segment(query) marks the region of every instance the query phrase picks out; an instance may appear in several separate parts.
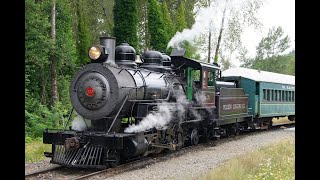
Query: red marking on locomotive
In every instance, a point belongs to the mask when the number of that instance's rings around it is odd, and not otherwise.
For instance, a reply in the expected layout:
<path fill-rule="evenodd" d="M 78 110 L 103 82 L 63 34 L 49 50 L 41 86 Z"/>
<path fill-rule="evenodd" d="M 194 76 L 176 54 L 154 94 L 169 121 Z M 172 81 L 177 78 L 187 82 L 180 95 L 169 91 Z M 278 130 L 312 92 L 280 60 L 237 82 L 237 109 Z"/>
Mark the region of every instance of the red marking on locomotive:
<path fill-rule="evenodd" d="M 86 95 L 90 97 L 92 97 L 95 93 L 94 89 L 92 87 L 88 87 L 86 90 Z"/>

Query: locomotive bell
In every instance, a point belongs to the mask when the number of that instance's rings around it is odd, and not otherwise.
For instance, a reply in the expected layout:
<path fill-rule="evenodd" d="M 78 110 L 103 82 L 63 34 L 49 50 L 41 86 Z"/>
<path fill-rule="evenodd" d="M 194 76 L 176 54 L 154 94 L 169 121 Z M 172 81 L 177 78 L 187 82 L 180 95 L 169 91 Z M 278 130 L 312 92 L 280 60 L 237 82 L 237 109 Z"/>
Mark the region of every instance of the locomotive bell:
<path fill-rule="evenodd" d="M 139 64 L 143 63 L 139 54 L 137 54 L 136 57 L 135 61 L 138 65 Z"/>

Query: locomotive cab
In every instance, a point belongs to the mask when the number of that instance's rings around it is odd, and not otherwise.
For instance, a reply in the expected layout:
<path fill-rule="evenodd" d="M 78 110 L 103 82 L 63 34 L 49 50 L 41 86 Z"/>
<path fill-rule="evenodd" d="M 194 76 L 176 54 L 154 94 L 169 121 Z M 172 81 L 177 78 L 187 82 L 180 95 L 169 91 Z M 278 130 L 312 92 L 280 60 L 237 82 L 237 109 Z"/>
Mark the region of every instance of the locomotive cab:
<path fill-rule="evenodd" d="M 216 76 L 219 74 L 220 68 L 217 64 L 212 64 L 201 62 L 184 57 L 184 51 L 180 51 L 174 48 L 171 54 L 171 61 L 174 66 L 173 68 L 176 74 L 182 78 L 186 83 L 184 86 L 187 96 L 187 100 L 196 102 L 202 105 L 214 108 L 215 104 L 215 96 Z"/>

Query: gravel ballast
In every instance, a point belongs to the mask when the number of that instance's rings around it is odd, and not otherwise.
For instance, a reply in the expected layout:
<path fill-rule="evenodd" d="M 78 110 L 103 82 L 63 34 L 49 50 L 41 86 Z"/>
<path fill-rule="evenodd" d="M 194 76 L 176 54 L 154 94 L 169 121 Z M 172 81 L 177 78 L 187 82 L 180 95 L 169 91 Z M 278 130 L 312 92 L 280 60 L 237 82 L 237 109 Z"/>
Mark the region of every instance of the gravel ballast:
<path fill-rule="evenodd" d="M 25 166 L 25 174 L 29 174 L 34 172 L 39 171 L 46 169 L 55 167 L 60 166 L 55 164 L 50 164 L 50 159 L 52 158 L 46 158 L 42 161 L 30 163 L 26 163 Z"/>

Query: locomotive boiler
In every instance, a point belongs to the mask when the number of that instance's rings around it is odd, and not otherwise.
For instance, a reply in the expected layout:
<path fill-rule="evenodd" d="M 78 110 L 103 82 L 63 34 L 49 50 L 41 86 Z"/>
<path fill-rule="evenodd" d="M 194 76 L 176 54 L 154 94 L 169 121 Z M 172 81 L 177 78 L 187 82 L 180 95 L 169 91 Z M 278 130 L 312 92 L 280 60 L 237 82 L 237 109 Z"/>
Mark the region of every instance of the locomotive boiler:
<path fill-rule="evenodd" d="M 114 38 L 101 38 L 101 47 L 93 47 L 90 49 L 99 49 L 103 47 L 110 50 L 105 53 L 109 56 L 103 63 L 99 63 L 99 58 L 88 64 L 79 70 L 72 81 L 70 89 L 70 96 L 72 104 L 77 113 L 83 117 L 91 120 L 92 124 L 91 130 L 106 130 L 116 132 L 120 131 L 119 121 L 114 121 L 118 118 L 129 117 L 133 117 L 130 110 L 134 102 L 149 101 L 160 101 L 167 100 L 170 96 L 170 86 L 178 82 L 176 78 L 169 77 L 163 74 L 164 69 L 162 65 L 162 53 L 155 51 L 149 51 L 143 54 L 143 58 L 144 62 L 138 70 L 135 62 L 136 54 L 134 49 L 125 42 L 115 48 L 109 45 L 116 43 Z M 112 49 L 116 49 L 113 53 Z M 115 60 L 113 54 L 115 52 Z M 93 62 L 98 60 L 98 63 Z"/>
<path fill-rule="evenodd" d="M 145 156 L 155 153 L 159 153 L 165 149 L 176 150 L 187 145 L 196 145 L 201 141 L 205 141 L 211 138 L 217 138 L 228 133 L 237 133 L 241 130 L 249 127 L 253 117 L 248 112 L 248 97 L 241 88 L 236 88 L 234 84 L 230 82 L 216 81 L 220 71 L 219 65 L 203 63 L 184 57 L 180 50 L 175 49 L 170 56 L 155 50 L 147 51 L 141 54 L 142 64 L 136 64 L 137 55 L 134 48 L 127 43 L 123 43 L 115 47 L 116 39 L 112 37 L 101 37 L 99 45 L 92 46 L 89 50 L 89 55 L 91 62 L 80 68 L 74 76 L 70 85 L 70 98 L 73 108 L 77 114 L 76 118 L 83 123 L 82 129 L 73 128 L 58 130 L 46 129 L 43 134 L 43 143 L 52 144 L 52 152 L 46 152 L 45 156 L 52 157 L 51 163 L 72 167 L 101 168 L 113 167 L 128 160 Z"/>

